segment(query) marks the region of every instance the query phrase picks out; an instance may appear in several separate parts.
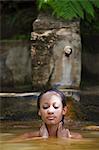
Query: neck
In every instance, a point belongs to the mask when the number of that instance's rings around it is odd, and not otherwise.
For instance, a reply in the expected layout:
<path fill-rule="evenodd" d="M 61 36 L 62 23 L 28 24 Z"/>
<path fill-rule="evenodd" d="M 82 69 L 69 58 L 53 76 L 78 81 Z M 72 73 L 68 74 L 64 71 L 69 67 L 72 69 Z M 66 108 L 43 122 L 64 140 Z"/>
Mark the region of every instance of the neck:
<path fill-rule="evenodd" d="M 56 137 L 57 135 L 58 124 L 56 125 L 46 125 L 48 132 L 49 136 L 52 137 Z"/>

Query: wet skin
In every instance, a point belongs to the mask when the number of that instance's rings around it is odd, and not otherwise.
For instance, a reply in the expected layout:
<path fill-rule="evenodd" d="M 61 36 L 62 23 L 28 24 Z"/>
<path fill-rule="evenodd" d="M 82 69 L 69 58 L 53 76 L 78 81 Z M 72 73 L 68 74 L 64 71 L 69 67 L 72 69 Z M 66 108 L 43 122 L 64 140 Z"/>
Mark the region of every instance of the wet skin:
<path fill-rule="evenodd" d="M 63 108 L 63 107 L 60 96 L 57 94 L 46 93 L 45 95 L 44 93 L 44 95 L 40 101 L 40 107 L 39 114 L 44 122 L 46 124 L 52 126 L 50 125 L 55 125 L 59 124 L 59 123 L 62 119 L 63 115 L 67 114 L 66 113 L 66 107 Z"/>
<path fill-rule="evenodd" d="M 62 101 L 60 95 L 58 93 L 52 92 L 48 92 L 46 93 L 42 96 L 42 97 L 40 101 L 40 106 L 39 113 L 38 113 L 41 117 L 43 121 L 43 124 L 40 129 L 40 136 L 42 137 L 49 138 L 47 137 L 52 137 L 69 138 L 82 138 L 80 137 L 82 136 L 77 133 L 73 133 L 71 134 L 69 130 L 64 128 L 63 125 L 62 121 L 62 117 L 66 114 L 67 110 L 67 107 L 65 106 L 63 107 Z"/>
<path fill-rule="evenodd" d="M 63 115 L 65 115 L 67 110 L 67 106 L 63 107 L 62 101 L 60 95 L 56 94 L 58 93 L 52 92 L 53 93 L 48 92 L 44 94 L 40 101 L 40 107 L 39 114 L 41 117 L 44 123 L 43 124 L 40 130 L 40 136 L 45 137 L 62 137 L 60 136 L 66 137 L 70 136 L 70 134 L 69 130 L 65 129 L 63 129 L 62 123 L 61 119 L 62 120 Z"/>

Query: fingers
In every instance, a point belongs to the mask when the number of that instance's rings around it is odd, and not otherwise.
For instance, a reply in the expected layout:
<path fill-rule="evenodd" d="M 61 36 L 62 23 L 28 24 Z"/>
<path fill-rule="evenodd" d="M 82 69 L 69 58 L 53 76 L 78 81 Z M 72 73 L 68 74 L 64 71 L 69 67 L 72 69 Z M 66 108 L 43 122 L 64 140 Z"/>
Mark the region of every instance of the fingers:
<path fill-rule="evenodd" d="M 65 129 L 66 134 L 68 138 L 71 138 L 72 137 L 70 133 L 69 129 Z"/>
<path fill-rule="evenodd" d="M 40 133 L 39 131 L 40 136 L 44 138 L 48 138 L 49 134 L 48 136 L 48 132 L 45 124 L 43 122 L 43 124 L 40 129 Z"/>
<path fill-rule="evenodd" d="M 60 122 L 58 127 L 58 131 L 61 131 L 63 127 L 62 123 L 63 124 L 64 123 Z"/>
<path fill-rule="evenodd" d="M 62 122 L 60 122 L 58 127 L 57 136 L 57 137 L 64 138 L 71 138 L 71 135 L 69 130 L 64 128 L 63 127 Z"/>

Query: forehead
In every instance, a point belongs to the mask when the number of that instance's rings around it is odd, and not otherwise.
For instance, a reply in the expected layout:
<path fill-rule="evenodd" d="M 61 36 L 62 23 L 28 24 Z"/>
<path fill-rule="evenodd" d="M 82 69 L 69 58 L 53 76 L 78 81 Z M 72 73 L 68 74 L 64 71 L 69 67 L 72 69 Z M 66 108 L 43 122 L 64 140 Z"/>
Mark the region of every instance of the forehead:
<path fill-rule="evenodd" d="M 53 91 L 52 92 L 48 92 L 43 95 L 41 99 L 41 102 L 45 102 L 44 101 L 48 102 L 52 101 L 57 102 L 62 102 L 61 98 L 59 94 Z"/>

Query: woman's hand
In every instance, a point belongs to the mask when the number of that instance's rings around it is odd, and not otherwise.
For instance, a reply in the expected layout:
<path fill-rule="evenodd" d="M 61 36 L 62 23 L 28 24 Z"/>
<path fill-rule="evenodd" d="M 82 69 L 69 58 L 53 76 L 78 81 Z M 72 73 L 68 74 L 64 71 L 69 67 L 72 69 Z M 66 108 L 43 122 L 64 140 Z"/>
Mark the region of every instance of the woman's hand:
<path fill-rule="evenodd" d="M 48 138 L 49 137 L 47 129 L 45 124 L 43 123 L 40 129 L 40 133 L 39 131 L 40 136 L 44 138 Z"/>
<path fill-rule="evenodd" d="M 72 137 L 69 130 L 64 128 L 63 127 L 62 122 L 60 122 L 58 127 L 57 136 L 57 137 L 62 138 L 71 138 Z"/>
<path fill-rule="evenodd" d="M 58 127 L 57 136 L 57 137 L 62 138 L 69 138 L 78 139 L 82 139 L 82 135 L 78 133 L 72 133 L 74 132 L 70 133 L 71 132 L 67 129 L 63 128 L 62 122 L 60 122 Z"/>

